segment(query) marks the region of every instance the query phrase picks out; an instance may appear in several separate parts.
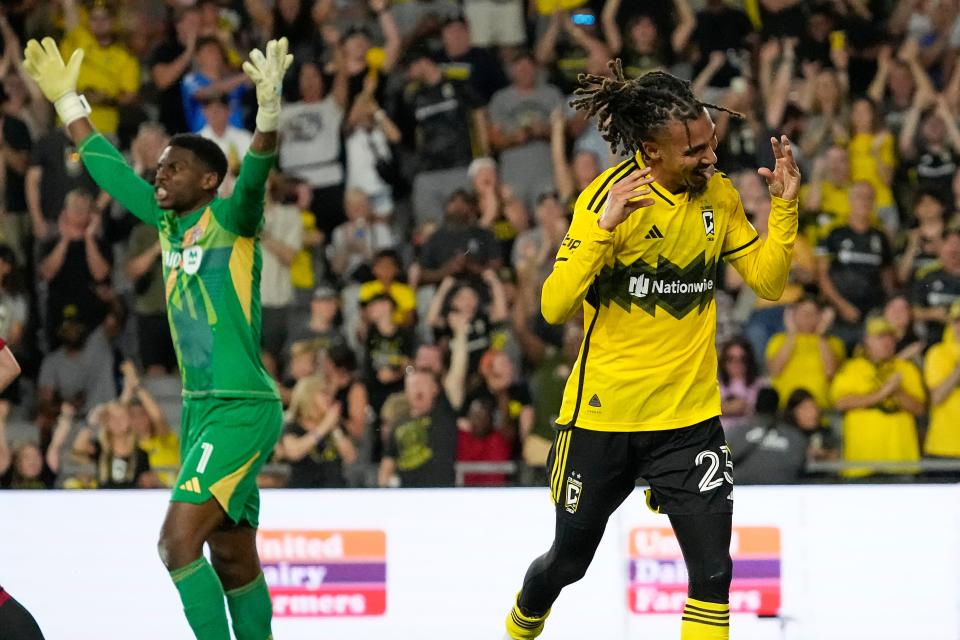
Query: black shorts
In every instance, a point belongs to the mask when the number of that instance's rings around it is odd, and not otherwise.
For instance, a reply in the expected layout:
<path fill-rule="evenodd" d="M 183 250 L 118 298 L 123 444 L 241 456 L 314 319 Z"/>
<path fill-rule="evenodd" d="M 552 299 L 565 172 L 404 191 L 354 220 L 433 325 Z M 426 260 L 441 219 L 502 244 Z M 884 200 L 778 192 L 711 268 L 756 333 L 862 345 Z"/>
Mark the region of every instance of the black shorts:
<path fill-rule="evenodd" d="M 547 461 L 552 498 L 557 508 L 557 514 L 577 528 L 591 528 L 603 524 L 635 488 L 638 478 L 648 482 L 647 505 L 655 511 L 673 515 L 732 513 L 733 464 L 719 418 L 715 417 L 690 427 L 658 431 L 634 432 L 608 432 L 569 427 L 558 432 Z"/>

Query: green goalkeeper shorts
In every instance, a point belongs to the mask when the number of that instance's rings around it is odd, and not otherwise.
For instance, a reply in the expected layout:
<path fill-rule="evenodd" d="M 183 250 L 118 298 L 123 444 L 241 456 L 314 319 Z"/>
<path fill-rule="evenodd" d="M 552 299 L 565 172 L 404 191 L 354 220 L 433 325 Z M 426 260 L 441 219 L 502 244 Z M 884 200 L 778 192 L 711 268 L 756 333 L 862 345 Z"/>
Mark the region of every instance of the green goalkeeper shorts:
<path fill-rule="evenodd" d="M 281 403 L 277 400 L 241 398 L 183 398 L 181 438 L 181 455 L 182 465 L 171 496 L 171 501 L 201 504 L 212 498 L 216 499 L 233 522 L 257 527 L 259 515 L 259 492 L 256 481 L 259 470 L 269 458 L 280 435 L 283 421 Z"/>

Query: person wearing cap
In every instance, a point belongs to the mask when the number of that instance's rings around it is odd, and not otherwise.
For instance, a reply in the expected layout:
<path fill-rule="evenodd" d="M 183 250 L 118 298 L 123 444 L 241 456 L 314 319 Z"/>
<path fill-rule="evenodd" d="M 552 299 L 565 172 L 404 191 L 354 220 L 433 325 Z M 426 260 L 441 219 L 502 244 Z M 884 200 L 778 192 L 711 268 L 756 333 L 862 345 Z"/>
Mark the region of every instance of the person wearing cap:
<path fill-rule="evenodd" d="M 310 315 L 306 323 L 291 327 L 288 334 L 288 342 L 285 348 L 287 352 L 295 343 L 310 342 L 317 351 L 325 352 L 335 346 L 344 346 L 346 342 L 341 329 L 340 302 L 340 296 L 338 290 L 327 284 L 322 284 L 314 289 L 310 303 Z"/>
<path fill-rule="evenodd" d="M 508 82 L 501 63 L 494 53 L 471 42 L 471 28 L 463 16 L 457 15 L 447 20 L 441 27 L 441 35 L 443 50 L 438 56 L 438 62 L 442 65 L 446 78 L 469 82 L 485 105 L 495 92 L 507 86 Z M 523 21 L 520 17 L 515 26 L 522 29 Z M 509 23 L 501 23 L 500 28 L 514 26 Z"/>
<path fill-rule="evenodd" d="M 929 343 L 933 343 L 941 339 L 948 324 L 947 319 L 948 309 L 952 303 L 960 299 L 960 227 L 948 227 L 943 234 L 943 239 L 939 248 L 939 262 L 924 272 L 919 273 L 912 288 L 911 297 L 915 319 L 923 323 L 926 329 L 926 337 Z"/>
<path fill-rule="evenodd" d="M 404 94 L 406 118 L 415 128 L 417 172 L 413 182 L 413 203 L 415 220 L 420 225 L 437 221 L 442 217 L 444 205 L 451 193 L 458 189 L 466 188 L 469 184 L 468 167 L 473 159 L 474 140 L 471 132 L 482 131 L 485 125 L 480 109 L 483 101 L 470 85 L 463 81 L 447 79 L 431 52 L 425 49 L 417 49 L 409 53 L 407 77 L 411 83 Z"/>
<path fill-rule="evenodd" d="M 91 107 L 90 119 L 100 132 L 110 135 L 116 135 L 119 124 L 119 106 L 131 106 L 137 102 L 140 85 L 140 66 L 138 61 L 123 44 L 116 39 L 114 28 L 114 12 L 108 3 L 101 0 L 95 1 L 88 14 L 88 20 L 82 22 L 76 0 L 64 0 L 63 4 L 66 35 L 61 45 L 61 54 L 67 60 L 75 50 L 84 49 L 85 57 L 77 82 L 77 89 L 83 92 Z"/>
<path fill-rule="evenodd" d="M 843 413 L 843 455 L 846 462 L 865 461 L 904 462 L 918 461 L 920 457 L 916 419 L 925 412 L 926 395 L 920 370 L 912 362 L 896 358 L 896 328 L 881 316 L 869 318 L 866 323 L 862 354 L 847 361 L 834 378 L 830 390 L 836 408 Z M 843 474 L 848 477 L 860 477 L 872 474 L 876 471 L 868 467 L 848 468 Z M 897 473 L 910 473 L 906 470 Z"/>
<path fill-rule="evenodd" d="M 393 321 L 400 326 L 409 326 L 413 324 L 416 307 L 416 293 L 410 286 L 398 280 L 402 271 L 402 264 L 396 251 L 389 249 L 379 251 L 374 257 L 371 267 L 375 279 L 362 284 L 359 290 L 359 302 L 364 305 L 378 295 L 387 294 L 392 300 L 394 304 Z"/>
<path fill-rule="evenodd" d="M 928 352 L 924 362 L 924 380 L 930 390 L 931 417 L 924 447 L 924 455 L 931 456 L 960 458 L 960 344 L 955 340 L 945 341 L 934 345 Z M 955 335 L 960 335 L 960 301 L 955 301 L 950 307 L 948 313 L 949 324 Z"/>

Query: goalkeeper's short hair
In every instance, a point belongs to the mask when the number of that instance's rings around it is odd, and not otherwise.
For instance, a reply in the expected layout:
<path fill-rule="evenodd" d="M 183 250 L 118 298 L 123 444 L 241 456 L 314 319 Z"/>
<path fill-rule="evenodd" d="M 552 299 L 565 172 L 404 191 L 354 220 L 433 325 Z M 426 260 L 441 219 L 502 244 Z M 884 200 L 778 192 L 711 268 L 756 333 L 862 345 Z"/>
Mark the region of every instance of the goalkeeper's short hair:
<path fill-rule="evenodd" d="M 217 143 L 207 138 L 194 134 L 176 134 L 170 140 L 168 145 L 185 149 L 190 151 L 211 171 L 218 175 L 217 189 L 220 185 L 228 172 L 228 161 L 224 153 Z"/>

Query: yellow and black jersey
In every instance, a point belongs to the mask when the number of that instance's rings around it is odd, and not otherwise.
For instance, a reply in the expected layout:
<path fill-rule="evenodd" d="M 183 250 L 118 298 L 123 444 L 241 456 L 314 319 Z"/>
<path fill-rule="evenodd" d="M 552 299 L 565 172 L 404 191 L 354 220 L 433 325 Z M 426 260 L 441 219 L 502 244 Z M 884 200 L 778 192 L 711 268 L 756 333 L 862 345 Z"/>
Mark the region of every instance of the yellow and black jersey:
<path fill-rule="evenodd" d="M 712 175 L 704 193 L 691 197 L 688 193 L 673 194 L 656 182 L 650 185 L 655 205 L 639 209 L 611 233 L 597 225 L 612 185 L 646 166 L 639 154 L 604 172 L 580 195 L 569 231 L 559 249 L 553 270 L 542 290 L 542 312 L 549 323 L 564 323 L 583 304 L 585 336 L 576 365 L 568 379 L 557 424 L 606 431 L 644 431 L 687 427 L 720 414 L 720 397 L 717 376 L 715 288 L 718 262 L 726 258 L 761 297 L 777 300 L 786 284 L 797 227 L 797 202 L 774 198 L 768 225 L 768 238 L 762 239 L 746 217 L 736 189 L 723 174 Z"/>

